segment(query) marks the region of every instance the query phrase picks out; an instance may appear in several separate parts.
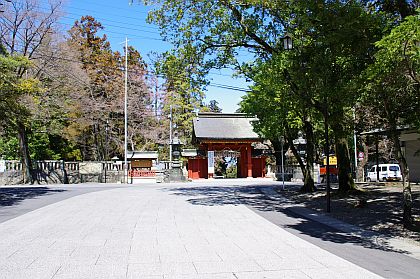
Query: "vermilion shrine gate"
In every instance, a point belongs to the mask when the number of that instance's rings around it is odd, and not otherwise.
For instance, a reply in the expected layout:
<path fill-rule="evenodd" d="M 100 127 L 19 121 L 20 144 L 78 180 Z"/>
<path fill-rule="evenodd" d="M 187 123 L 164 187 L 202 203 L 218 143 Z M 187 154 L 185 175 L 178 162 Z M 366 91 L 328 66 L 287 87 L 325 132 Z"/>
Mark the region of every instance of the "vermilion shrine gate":
<path fill-rule="evenodd" d="M 209 178 L 214 177 L 214 156 L 233 157 L 237 157 L 237 176 L 241 178 L 252 177 L 265 177 L 265 163 L 266 157 L 255 154 L 252 143 L 261 142 L 261 138 L 254 132 L 251 122 L 257 119 L 249 117 L 245 114 L 199 113 L 197 117 L 193 119 L 193 141 L 198 147 L 198 151 L 196 156 L 189 158 L 188 163 L 188 176 L 190 179 Z"/>

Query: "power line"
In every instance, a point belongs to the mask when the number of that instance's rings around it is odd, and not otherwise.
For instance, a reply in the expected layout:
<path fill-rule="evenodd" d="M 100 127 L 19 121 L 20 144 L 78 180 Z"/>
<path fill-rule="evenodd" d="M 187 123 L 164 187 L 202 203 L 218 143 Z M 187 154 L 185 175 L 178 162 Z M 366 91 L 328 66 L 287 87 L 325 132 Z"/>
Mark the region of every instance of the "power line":
<path fill-rule="evenodd" d="M 146 30 L 135 28 L 131 28 L 126 26 L 122 26 L 110 24 L 106 24 L 106 26 L 103 26 L 105 30 L 107 26 L 118 28 L 131 30 L 135 31 L 139 31 L 147 33 L 156 34 L 160 34 L 159 32 Z M 65 16 L 60 17 L 63 18 L 74 20 L 80 20 L 80 18 L 76 18 Z M 117 23 L 125 24 L 127 23 L 119 22 Z M 100 19 L 95 17 L 94 17 L 96 19 Z"/>
<path fill-rule="evenodd" d="M 101 7 L 107 7 L 112 9 L 113 10 L 121 10 L 126 12 L 130 12 L 130 10 L 121 8 L 122 7 L 117 7 L 104 4 L 100 3 Z M 76 7 L 73 7 L 69 5 L 66 6 L 66 7 L 71 9 L 82 10 L 92 12 L 97 12 L 94 10 L 88 9 Z M 127 18 L 133 19 L 137 19 L 139 18 L 131 17 L 124 17 Z M 115 16 L 117 16 L 116 14 L 108 13 L 107 14 Z M 139 13 L 141 13 L 140 11 Z"/>
<path fill-rule="evenodd" d="M 124 33 L 107 30 L 102 30 L 99 32 L 103 32 L 105 34 L 109 33 L 121 35 L 125 35 L 130 37 L 131 38 L 135 38 L 146 39 L 158 41 L 167 42 L 162 39 L 152 37 L 144 36 L 140 36 L 136 34 Z M 58 21 L 60 24 L 72 27 L 75 25 L 73 25 L 65 22 L 59 21 Z M 127 30 L 131 30 L 133 29 L 129 29 Z"/>
<path fill-rule="evenodd" d="M 99 12 L 96 10 L 86 9 L 77 7 L 73 7 L 68 5 L 63 5 L 62 8 L 65 9 L 65 8 L 74 9 L 78 11 L 81 11 L 79 10 L 95 13 Z M 40 5 L 34 5 L 31 7 L 35 7 L 41 10 L 39 10 L 38 11 L 40 12 L 45 12 L 45 11 L 49 12 L 52 10 L 48 8 Z M 122 24 L 129 24 L 126 22 L 116 21 L 101 17 L 97 17 L 95 16 L 96 19 L 99 19 L 111 22 Z M 77 13 L 66 11 L 68 10 L 63 10 L 62 13 L 67 14 L 71 14 L 77 16 L 77 17 L 86 16 L 86 14 Z M 130 23 L 130 25 L 143 27 L 145 28 L 154 29 L 158 29 L 158 27 L 139 24 L 134 24 Z M 102 4 L 100 4 L 102 8 L 103 7 L 109 7 L 113 9 L 114 10 L 122 10 L 126 12 L 129 12 L 129 10 Z M 121 14 L 105 13 L 106 14 L 115 17 L 121 18 Z M 123 16 L 124 19 L 128 19 L 139 20 L 139 19 L 140 18 L 136 17 Z"/>
<path fill-rule="evenodd" d="M 77 63 L 81 63 L 82 62 L 78 60 L 61 57 L 57 57 L 45 55 L 38 55 L 31 58 L 36 59 L 44 59 L 44 58 L 60 60 Z M 166 76 L 162 75 L 158 75 L 149 73 L 145 73 L 146 76 L 151 77 L 159 77 L 163 78 Z M 108 69 L 121 70 L 122 72 L 123 68 L 108 66 L 101 66 Z M 222 74 L 213 72 L 208 74 L 214 75 L 231 77 L 230 75 Z M 130 73 L 138 73 L 138 71 L 133 70 L 129 70 Z M 214 84 L 217 85 L 223 86 L 222 84 Z M 177 76 L 180 77 L 182 76 Z"/>

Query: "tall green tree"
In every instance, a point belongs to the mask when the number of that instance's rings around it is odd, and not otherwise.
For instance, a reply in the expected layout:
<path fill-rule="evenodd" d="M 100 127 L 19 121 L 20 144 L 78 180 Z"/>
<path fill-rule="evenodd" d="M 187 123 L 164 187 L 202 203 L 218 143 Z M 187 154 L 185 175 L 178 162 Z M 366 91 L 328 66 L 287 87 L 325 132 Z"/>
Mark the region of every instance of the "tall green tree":
<path fill-rule="evenodd" d="M 286 148 L 290 148 L 298 163 L 302 171 L 304 184 L 300 191 L 307 192 L 313 192 L 315 188 L 313 177 L 314 173 L 315 151 L 315 143 L 314 126 L 317 114 L 310 106 L 306 105 L 294 98 L 278 64 L 281 60 L 274 57 L 269 61 L 263 61 L 254 66 L 247 74 L 248 77 L 252 76 L 254 83 L 251 87 L 252 91 L 243 97 L 241 104 L 242 111 L 258 116 L 259 121 L 254 124 L 255 129 L 266 138 L 270 140 L 274 147 L 277 164 L 282 161 L 281 146 L 281 138 L 284 137 L 287 142 Z M 299 131 L 303 131 L 307 142 L 306 149 L 306 153 L 303 159 L 294 145 L 293 140 L 297 138 Z"/>
<path fill-rule="evenodd" d="M 85 16 L 76 22 L 69 32 L 70 37 L 67 43 L 70 49 L 77 53 L 76 58 L 81 64 L 82 70 L 88 78 L 84 83 L 83 90 L 72 94 L 73 116 L 77 120 L 68 127 L 68 132 L 80 147 L 83 159 L 88 160 L 101 160 L 116 156 L 124 156 L 124 91 L 125 55 L 112 50 L 108 41 L 106 35 L 100 35 L 104 28 L 102 24 L 91 16 Z M 139 52 L 130 45 L 127 49 L 128 97 L 128 149 L 134 150 L 153 149 L 159 140 L 161 130 L 158 119 L 153 112 L 152 103 L 153 95 L 147 82 L 147 66 Z"/>
<path fill-rule="evenodd" d="M 406 17 L 404 21 L 392 30 L 390 34 L 375 44 L 379 49 L 375 56 L 375 62 L 365 72 L 363 77 L 367 80 L 363 89 L 364 94 L 361 99 L 362 104 L 364 105 L 376 115 L 381 116 L 373 124 L 377 127 L 384 127 L 388 132 L 389 137 L 393 140 L 396 157 L 402 167 L 403 183 L 403 222 L 405 227 L 410 227 L 412 223 L 412 200 L 408 166 L 400 143 L 398 129 L 402 127 L 408 127 L 420 129 L 420 39 L 420 14 Z"/>
<path fill-rule="evenodd" d="M 23 183 L 33 182 L 32 163 L 29 151 L 26 128 L 30 124 L 29 120 L 30 112 L 27 107 L 22 104 L 21 99 L 24 97 L 31 97 L 40 90 L 39 83 L 36 79 L 22 78 L 17 74 L 20 69 L 28 69 L 31 64 L 27 58 L 20 56 L 12 56 L 5 54 L 0 54 L 0 120 L 0 124 L 5 127 L 14 131 L 18 138 L 19 144 L 19 150 L 22 157 L 24 179 Z"/>
<path fill-rule="evenodd" d="M 203 78 L 203 72 L 192 59 L 194 59 L 194 52 L 191 48 L 183 49 L 181 48 L 174 53 L 168 52 L 161 55 L 155 64 L 157 75 L 165 79 L 165 83 L 163 85 L 165 93 L 165 97 L 163 111 L 164 116 L 172 113 L 172 121 L 174 130 L 178 131 L 178 135 L 183 143 L 187 146 L 191 146 L 192 132 L 192 120 L 198 111 L 205 111 L 208 109 L 203 105 L 204 93 L 202 87 L 206 82 Z"/>
<path fill-rule="evenodd" d="M 61 0 L 55 0 L 49 1 L 48 7 L 41 12 L 38 8 L 40 5 L 40 1 L 34 0 L 20 0 L 5 3 L 3 12 L 0 18 L 0 42 L 11 56 L 22 55 L 31 61 L 31 63 L 21 63 L 15 70 L 16 80 L 21 80 L 27 79 L 26 86 L 19 86 L 15 88 L 19 93 L 15 102 L 19 104 L 19 108 L 23 112 L 8 115 L 9 119 L 15 118 L 9 122 L 15 126 L 9 126 L 15 129 L 19 144 L 19 152 L 23 163 L 24 181 L 25 183 L 34 181 L 28 139 L 32 132 L 33 113 L 37 111 L 39 103 L 39 80 L 35 73 L 44 65 L 36 63 L 37 56 L 40 52 L 40 49 L 51 44 L 53 35 L 57 33 L 57 22 L 60 16 Z M 20 84 L 25 84 L 22 80 Z"/>
<path fill-rule="evenodd" d="M 202 73 L 211 68 L 221 68 L 234 65 L 241 74 L 248 67 L 240 60 L 239 54 L 247 51 L 251 65 L 256 59 L 265 60 L 275 59 L 280 61 L 282 80 L 289 86 L 292 97 L 300 101 L 302 105 L 315 109 L 327 119 L 334 134 L 335 146 L 339 167 L 340 191 L 346 191 L 355 188 L 351 175 L 350 160 L 347 138 L 351 130 L 349 112 L 356 99 L 353 81 L 368 64 L 373 52 L 372 43 L 377 40 L 380 33 L 380 20 L 366 10 L 363 1 L 253 1 L 249 0 L 233 1 L 191 1 L 144 1 L 148 3 L 156 3 L 160 4 L 158 9 L 151 13 L 150 20 L 160 26 L 164 37 L 178 48 L 191 50 L 187 53 L 193 57 L 188 59 L 194 66 L 204 69 Z M 285 52 L 282 39 L 287 33 L 294 38 L 295 48 L 287 55 L 281 55 Z"/>

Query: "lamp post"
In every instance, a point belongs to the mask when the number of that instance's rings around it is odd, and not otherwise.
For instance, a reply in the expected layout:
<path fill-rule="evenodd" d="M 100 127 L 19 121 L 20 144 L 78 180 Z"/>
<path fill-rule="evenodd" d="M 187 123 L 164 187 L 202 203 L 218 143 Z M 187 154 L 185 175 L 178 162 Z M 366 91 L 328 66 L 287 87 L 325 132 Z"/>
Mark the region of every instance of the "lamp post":
<path fill-rule="evenodd" d="M 284 138 L 285 137 L 281 136 L 281 156 L 282 172 L 282 190 L 285 190 L 285 186 L 284 183 L 285 179 L 284 174 L 284 149 L 283 151 L 284 143 Z"/>
<path fill-rule="evenodd" d="M 328 100 L 326 95 L 325 94 L 324 101 L 325 106 L 324 115 L 325 139 L 325 143 L 326 165 L 326 176 L 327 206 L 327 212 L 330 212 L 330 172 L 329 151 L 329 145 L 328 124 Z M 283 38 L 283 46 L 285 50 L 292 50 L 294 46 L 293 47 L 293 42 L 291 37 L 287 32 Z"/>
<path fill-rule="evenodd" d="M 326 163 L 326 184 L 327 209 L 326 209 L 329 214 L 330 210 L 330 171 L 329 152 L 329 143 L 328 124 L 328 101 L 326 96 L 325 99 L 325 114 L 324 118 L 325 136 L 325 143 Z"/>

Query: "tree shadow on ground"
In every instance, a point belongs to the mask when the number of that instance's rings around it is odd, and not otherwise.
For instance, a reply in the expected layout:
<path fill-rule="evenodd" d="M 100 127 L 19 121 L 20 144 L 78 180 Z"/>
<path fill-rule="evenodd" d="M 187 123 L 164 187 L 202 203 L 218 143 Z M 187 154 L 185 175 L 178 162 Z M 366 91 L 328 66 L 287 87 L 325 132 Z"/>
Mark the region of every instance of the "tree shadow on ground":
<path fill-rule="evenodd" d="M 0 207 L 12 206 L 17 204 L 25 200 L 30 199 L 36 198 L 40 196 L 49 195 L 55 193 L 67 191 L 68 190 L 56 189 L 50 189 L 46 187 L 9 187 L 5 188 L 0 188 Z"/>
<path fill-rule="evenodd" d="M 402 188 L 391 184 L 389 185 L 363 185 L 359 187 L 362 191 L 345 196 L 340 195 L 337 188 L 333 188 L 331 194 L 331 211 L 330 215 L 335 218 L 357 226 L 391 236 L 398 237 L 409 237 L 414 240 L 420 241 L 419 228 L 415 227 L 411 230 L 404 229 L 402 225 Z M 319 192 L 303 194 L 297 194 L 298 188 L 292 188 L 286 191 L 280 193 L 296 202 L 314 210 L 325 213 L 326 205 L 326 201 L 325 188 L 321 184 Z M 418 186 L 414 186 L 412 190 L 412 214 L 415 220 L 420 217 L 420 190 Z"/>
<path fill-rule="evenodd" d="M 258 189 L 265 186 L 241 186 L 211 186 L 191 187 L 187 187 L 166 189 L 164 190 L 169 191 L 176 195 L 188 197 L 187 201 L 194 205 L 214 206 L 227 205 L 241 205 L 260 206 L 263 200 L 268 205 L 271 200 Z"/>
<path fill-rule="evenodd" d="M 186 187 L 163 189 L 175 195 L 186 197 L 188 202 L 194 205 L 212 206 L 235 205 L 244 205 L 250 207 L 259 214 L 266 218 L 264 213 L 277 212 L 285 215 L 287 222 L 281 223 L 273 222 L 286 229 L 293 229 L 303 234 L 330 242 L 342 244 L 355 244 L 366 248 L 398 253 L 405 254 L 408 252 L 391 247 L 387 242 L 388 236 L 380 236 L 373 233 L 369 236 L 363 235 L 358 235 L 344 232 L 329 226 L 304 217 L 293 211 L 295 204 L 285 199 L 274 199 L 264 194 L 262 190 L 267 187 L 273 189 L 277 186 L 245 186 L 239 185 L 235 186 L 212 186 Z M 388 217 L 392 219 L 397 217 Z"/>

